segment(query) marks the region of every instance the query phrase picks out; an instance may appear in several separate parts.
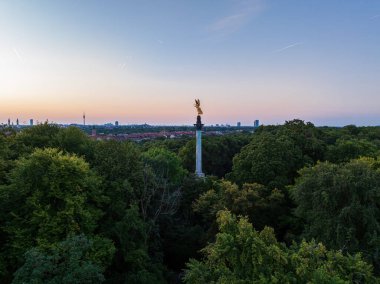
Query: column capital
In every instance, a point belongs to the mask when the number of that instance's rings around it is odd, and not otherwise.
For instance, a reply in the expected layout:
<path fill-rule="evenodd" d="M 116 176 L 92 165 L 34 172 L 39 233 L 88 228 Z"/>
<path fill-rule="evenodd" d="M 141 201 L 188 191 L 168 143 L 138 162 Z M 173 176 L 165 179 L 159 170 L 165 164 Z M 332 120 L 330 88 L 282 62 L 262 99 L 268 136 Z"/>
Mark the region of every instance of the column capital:
<path fill-rule="evenodd" d="M 195 126 L 197 131 L 200 130 L 202 130 L 204 125 L 205 124 L 202 124 L 201 120 L 201 116 L 199 115 L 198 114 L 196 124 L 193 125 Z"/>

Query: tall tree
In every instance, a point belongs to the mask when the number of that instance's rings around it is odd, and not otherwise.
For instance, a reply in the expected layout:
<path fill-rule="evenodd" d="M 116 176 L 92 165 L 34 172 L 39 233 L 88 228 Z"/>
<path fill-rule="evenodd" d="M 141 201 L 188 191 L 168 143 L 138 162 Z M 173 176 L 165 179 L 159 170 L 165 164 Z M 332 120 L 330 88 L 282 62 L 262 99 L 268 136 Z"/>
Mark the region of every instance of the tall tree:
<path fill-rule="evenodd" d="M 291 208 L 287 203 L 286 196 L 282 190 L 269 188 L 259 184 L 245 184 L 240 188 L 236 185 L 228 181 L 214 182 L 211 189 L 201 195 L 193 204 L 195 211 L 202 215 L 207 222 L 214 224 L 216 213 L 226 208 L 234 214 L 248 217 L 250 221 L 254 223 L 256 229 L 260 230 L 267 226 L 274 227 L 277 235 L 283 238 L 287 228 L 287 221 L 291 214 Z M 216 227 L 210 224 L 210 228 Z"/>
<path fill-rule="evenodd" d="M 78 235 L 76 236 L 71 236 L 64 240 L 49 248 L 44 249 L 36 247 L 28 250 L 25 256 L 26 260 L 23 266 L 18 269 L 12 282 L 13 284 L 34 283 L 47 283 L 51 284 L 60 283 L 75 283 L 79 284 L 92 283 L 103 283 L 105 279 L 103 275 L 104 269 L 109 263 L 113 255 L 114 247 L 110 241 L 100 238 L 89 239 L 84 235 Z"/>
<path fill-rule="evenodd" d="M 365 139 L 358 139 L 352 138 L 354 139 L 338 139 L 334 145 L 329 145 L 326 155 L 326 160 L 335 163 L 342 163 L 350 161 L 352 159 L 358 158 L 362 156 L 369 157 L 376 157 L 379 152 L 380 148 L 379 148 L 373 143 Z"/>
<path fill-rule="evenodd" d="M 172 186 L 177 186 L 181 184 L 185 176 L 186 172 L 182 166 L 182 164 L 180 160 L 176 154 L 164 148 L 153 147 L 143 153 L 142 157 L 144 164 L 150 166 L 154 172 L 155 176 L 163 182 L 164 181 Z"/>
<path fill-rule="evenodd" d="M 312 164 L 320 160 L 324 160 L 324 154 L 326 150 L 326 146 L 324 141 L 322 139 L 322 132 L 317 128 L 310 122 L 305 122 L 299 119 L 295 119 L 290 121 L 286 121 L 284 125 L 280 127 L 279 132 L 280 135 L 284 135 L 292 139 L 297 146 L 301 149 L 303 155 L 303 159 L 304 163 L 308 164 Z"/>
<path fill-rule="evenodd" d="M 200 249 L 205 246 L 208 240 L 207 236 L 207 232 L 209 228 L 209 223 L 203 221 L 200 215 L 193 210 L 192 204 L 200 195 L 211 188 L 215 177 L 207 177 L 200 179 L 194 175 L 189 174 L 181 184 L 181 196 L 177 210 L 173 215 L 165 215 L 161 216 L 160 224 L 160 235 L 162 240 L 162 244 L 164 256 L 164 262 L 169 268 L 177 273 L 181 272 L 190 257 L 198 257 Z"/>
<path fill-rule="evenodd" d="M 201 261 L 192 260 L 188 263 L 184 279 L 186 283 L 290 283 L 379 283 L 379 279 L 375 278 L 372 273 L 372 267 L 361 259 L 361 255 L 345 256 L 340 251 L 328 251 L 322 244 L 302 242 L 300 246 L 294 244 L 290 249 L 277 241 L 272 229 L 266 227 L 260 232 L 255 231 L 246 218 L 237 218 L 228 211 L 219 211 L 218 216 L 219 232 L 216 236 L 216 240 L 203 249 L 204 257 Z"/>
<path fill-rule="evenodd" d="M 33 127 L 27 128 L 20 132 L 16 136 L 16 142 L 14 146 L 19 155 L 32 153 L 35 148 L 40 148 L 55 147 L 57 143 L 57 136 L 60 131 L 60 126 L 46 122 L 45 123 L 37 125 Z"/>
<path fill-rule="evenodd" d="M 8 137 L 2 132 L 0 132 L 0 185 L 5 184 L 7 181 L 7 175 L 13 164 L 14 164 L 12 160 L 12 152 L 10 148 L 10 144 L 12 144 L 8 141 L 14 137 L 10 138 Z"/>
<path fill-rule="evenodd" d="M 92 153 L 92 147 L 91 142 L 87 135 L 80 129 L 77 127 L 70 126 L 72 127 L 62 128 L 57 135 L 56 140 L 56 147 L 61 149 L 69 153 L 73 153 L 79 156 L 84 156 L 89 157 Z"/>
<path fill-rule="evenodd" d="M 55 149 L 37 149 L 29 157 L 20 159 L 11 174 L 11 185 L 0 187 L 0 194 L 1 213 L 3 227 L 8 236 L 6 247 L 6 252 L 11 261 L 11 265 L 17 265 L 22 261 L 23 255 L 28 249 L 35 246 L 48 247 L 54 243 L 65 239 L 67 235 L 81 233 L 92 234 L 102 213 L 99 207 L 104 198 L 99 186 L 99 180 L 90 169 L 88 164 L 84 160 L 73 155 L 66 155 Z"/>
<path fill-rule="evenodd" d="M 149 226 L 145 219 L 143 219 L 140 213 L 140 201 L 144 192 L 144 169 L 141 154 L 137 146 L 133 143 L 129 142 L 107 141 L 95 142 L 94 153 L 91 163 L 95 170 L 102 179 L 102 186 L 104 193 L 108 198 L 108 202 L 103 206 L 104 215 L 100 221 L 98 232 L 113 240 L 116 248 L 115 255 L 111 266 L 107 269 L 106 274 L 108 280 L 115 283 L 162 283 L 163 275 L 160 261 L 153 259 L 149 252 L 150 245 L 149 240 Z"/>
<path fill-rule="evenodd" d="M 314 238 L 331 248 L 338 249 L 351 253 L 362 252 L 367 258 L 372 260 L 378 270 L 380 266 L 380 172 L 378 162 L 372 159 L 364 158 L 340 165 L 332 164 L 328 162 L 320 163 L 313 167 L 301 169 L 300 175 L 291 191 L 293 197 L 297 205 L 295 213 L 305 221 L 303 237 L 310 239 Z"/>
<path fill-rule="evenodd" d="M 232 171 L 227 177 L 232 180 L 241 185 L 244 183 L 257 183 L 265 185 L 271 188 L 283 188 L 285 185 L 290 184 L 296 175 L 297 170 L 303 166 L 302 152 L 300 148 L 295 144 L 293 140 L 283 135 L 281 136 L 265 132 L 254 136 L 249 144 L 242 148 L 241 152 L 234 157 Z"/>
<path fill-rule="evenodd" d="M 144 168 L 144 178 L 142 194 L 140 200 L 140 206 L 144 220 L 148 220 L 154 225 L 162 214 L 169 215 L 173 215 L 176 211 L 179 205 L 179 201 L 181 194 L 181 190 L 180 186 L 185 176 L 186 171 L 182 166 L 180 161 L 177 155 L 163 148 L 152 148 L 143 154 Z"/>

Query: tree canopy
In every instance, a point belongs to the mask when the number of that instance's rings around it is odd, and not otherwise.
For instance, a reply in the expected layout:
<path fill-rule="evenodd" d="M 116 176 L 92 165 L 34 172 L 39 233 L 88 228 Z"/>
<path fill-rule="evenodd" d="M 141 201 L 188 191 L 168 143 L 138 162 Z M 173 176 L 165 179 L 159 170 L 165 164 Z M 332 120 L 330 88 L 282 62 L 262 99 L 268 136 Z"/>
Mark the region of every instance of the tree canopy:
<path fill-rule="evenodd" d="M 239 184 L 248 183 L 257 183 L 265 185 L 271 188 L 282 187 L 290 183 L 296 174 L 297 170 L 302 166 L 302 153 L 299 147 L 297 147 L 293 140 L 286 136 L 280 136 L 266 132 L 259 135 L 254 136 L 249 144 L 242 148 L 241 152 L 234 157 L 232 171 L 228 177 Z"/>
<path fill-rule="evenodd" d="M 103 239 L 89 239 L 84 235 L 71 236 L 57 244 L 57 245 L 47 249 L 33 248 L 27 251 L 25 255 L 25 263 L 16 271 L 14 279 L 12 283 L 16 284 L 29 283 L 47 283 L 51 284 L 66 283 L 76 283 L 80 284 L 91 283 L 103 283 L 105 279 L 103 274 L 104 268 L 111 259 L 114 252 L 114 247 L 112 243 Z"/>
<path fill-rule="evenodd" d="M 303 237 L 315 239 L 322 242 L 329 247 L 352 253 L 361 252 L 378 266 L 380 262 L 379 256 L 380 240 L 380 173 L 378 161 L 368 158 L 356 159 L 342 165 L 332 164 L 328 162 L 320 163 L 310 168 L 305 168 L 300 171 L 300 175 L 292 189 L 292 195 L 297 205 L 295 213 L 305 221 Z"/>
<path fill-rule="evenodd" d="M 30 248 L 35 246 L 48 247 L 53 243 L 65 239 L 68 234 L 91 234 L 97 226 L 97 221 L 101 217 L 102 213 L 98 206 L 105 200 L 99 186 L 99 180 L 90 169 L 88 164 L 84 160 L 73 155 L 67 155 L 55 149 L 48 148 L 35 150 L 29 157 L 20 159 L 11 173 L 10 184 L 0 188 L 0 200 L 3 213 L 2 217 L 3 227 L 8 237 L 6 248 L 10 258 L 17 262 L 21 260 L 24 253 Z"/>
<path fill-rule="evenodd" d="M 256 231 L 246 218 L 239 218 L 227 211 L 219 211 L 218 216 L 219 231 L 216 236 L 216 240 L 203 249 L 204 256 L 203 260 L 190 260 L 184 277 L 185 283 L 380 283 L 372 274 L 372 267 L 363 261 L 360 255 L 345 256 L 339 251 L 329 251 L 320 243 L 303 241 L 300 245 L 294 245 L 289 248 L 277 241 L 272 229 L 266 227 L 260 232 Z"/>
<path fill-rule="evenodd" d="M 0 283 L 6 283 L 239 283 L 379 283 L 380 213 L 380 127 L 316 127 L 311 123 L 296 119 L 280 125 L 259 126 L 252 134 L 240 129 L 232 129 L 222 135 L 216 135 L 215 128 L 205 128 L 203 139 L 203 167 L 206 177 L 200 178 L 194 174 L 195 158 L 195 139 L 191 137 L 137 141 L 96 140 L 75 126 L 66 127 L 45 123 L 30 127 L 0 127 Z M 114 133 L 133 132 L 133 128 L 118 128 Z M 109 133 L 111 129 L 103 127 L 102 131 Z M 142 131 L 150 131 L 143 126 Z"/>

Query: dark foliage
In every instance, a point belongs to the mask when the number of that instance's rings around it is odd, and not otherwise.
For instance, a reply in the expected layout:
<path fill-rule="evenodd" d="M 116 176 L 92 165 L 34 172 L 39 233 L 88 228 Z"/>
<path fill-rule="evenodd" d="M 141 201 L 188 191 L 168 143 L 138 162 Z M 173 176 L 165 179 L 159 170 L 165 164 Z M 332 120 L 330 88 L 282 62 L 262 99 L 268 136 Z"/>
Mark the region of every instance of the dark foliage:
<path fill-rule="evenodd" d="M 380 214 L 380 163 L 378 159 L 380 148 L 380 128 L 348 126 L 342 128 L 316 127 L 311 123 L 296 119 L 277 126 L 260 126 L 254 133 L 242 132 L 227 135 L 203 137 L 203 167 L 206 178 L 194 177 L 195 142 L 193 138 L 155 140 L 141 143 L 91 140 L 81 129 L 74 127 L 61 128 L 53 124 L 46 123 L 17 131 L 11 128 L 0 128 L 0 283 L 183 283 L 297 283 L 378 283 L 379 279 L 373 275 L 380 275 Z M 144 125 L 140 131 L 150 131 Z"/>

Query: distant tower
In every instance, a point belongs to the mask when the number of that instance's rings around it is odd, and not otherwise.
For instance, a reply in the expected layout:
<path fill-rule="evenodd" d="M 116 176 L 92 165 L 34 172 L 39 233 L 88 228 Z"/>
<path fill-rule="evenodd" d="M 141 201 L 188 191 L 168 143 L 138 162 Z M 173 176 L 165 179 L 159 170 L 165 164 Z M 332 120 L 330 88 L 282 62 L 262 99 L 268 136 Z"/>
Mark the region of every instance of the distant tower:
<path fill-rule="evenodd" d="M 237 122 L 237 127 L 241 128 L 239 127 L 241 127 L 241 122 Z"/>
<path fill-rule="evenodd" d="M 30 119 L 30 126 L 33 126 L 34 122 L 34 120 L 32 119 Z"/>
<path fill-rule="evenodd" d="M 11 125 L 10 118 L 8 118 L 8 126 L 10 126 Z"/>
<path fill-rule="evenodd" d="M 259 127 L 259 120 L 255 120 L 254 123 L 254 127 Z"/>
<path fill-rule="evenodd" d="M 84 112 L 83 115 L 83 125 L 86 126 L 86 116 Z"/>
<path fill-rule="evenodd" d="M 202 124 L 201 119 L 201 114 L 203 114 L 203 113 L 200 107 L 200 103 L 199 99 L 195 101 L 195 108 L 196 106 L 198 112 L 196 124 L 193 125 L 196 127 L 196 166 L 195 175 L 199 177 L 204 177 L 205 175 L 202 171 L 202 130 L 204 125 Z"/>
<path fill-rule="evenodd" d="M 117 121 L 115 121 L 115 126 L 118 127 L 119 126 L 119 122 Z"/>
<path fill-rule="evenodd" d="M 16 125 L 18 128 L 19 124 L 19 119 L 17 117 L 16 121 Z"/>

